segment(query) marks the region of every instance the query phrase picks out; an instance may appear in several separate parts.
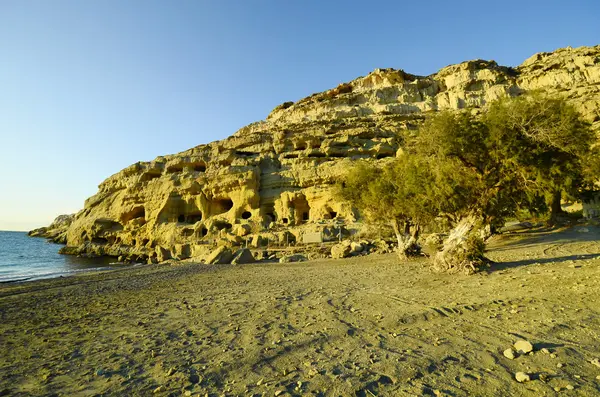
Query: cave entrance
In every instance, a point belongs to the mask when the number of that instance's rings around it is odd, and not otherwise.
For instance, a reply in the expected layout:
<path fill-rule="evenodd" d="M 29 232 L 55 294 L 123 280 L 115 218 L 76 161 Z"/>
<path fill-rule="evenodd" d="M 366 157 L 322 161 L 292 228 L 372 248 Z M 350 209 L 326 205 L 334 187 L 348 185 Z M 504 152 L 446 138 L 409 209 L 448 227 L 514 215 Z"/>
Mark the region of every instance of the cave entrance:
<path fill-rule="evenodd" d="M 168 167 L 167 168 L 166 172 L 169 173 L 179 173 L 183 171 L 183 165 L 179 164 L 175 164 L 177 165 L 172 165 Z"/>
<path fill-rule="evenodd" d="M 265 225 L 267 227 L 270 223 L 278 221 L 277 220 L 277 218 L 273 203 L 266 203 L 261 206 L 261 212 L 264 219 Z"/>
<path fill-rule="evenodd" d="M 219 231 L 227 229 L 228 230 L 232 228 L 232 224 L 228 222 L 224 221 L 215 221 L 213 225 Z"/>
<path fill-rule="evenodd" d="M 198 229 L 197 233 L 201 236 L 199 237 L 203 237 L 207 236 L 208 232 L 208 230 L 205 226 L 201 226 L 200 229 Z"/>
<path fill-rule="evenodd" d="M 294 220 L 296 224 L 305 223 L 310 220 L 310 208 L 309 204 L 304 195 L 300 195 L 291 202 L 290 208 L 293 212 L 294 216 Z"/>
<path fill-rule="evenodd" d="M 203 216 L 202 217 L 202 212 L 198 211 L 192 211 L 194 212 L 186 213 L 182 213 L 178 215 L 177 222 L 180 223 L 194 224 L 202 220 Z"/>
<path fill-rule="evenodd" d="M 193 212 L 188 214 L 186 217 L 186 223 L 193 224 L 194 224 L 202 220 L 203 217 L 201 212 L 197 211 L 198 212 Z"/>
<path fill-rule="evenodd" d="M 223 198 L 221 199 L 217 199 L 212 201 L 211 204 L 211 214 L 214 215 L 218 215 L 227 212 L 233 208 L 233 202 L 231 199 L 227 198 Z"/>
<path fill-rule="evenodd" d="M 142 206 L 138 206 L 136 207 L 135 207 L 131 210 L 121 215 L 121 223 L 125 223 L 133 219 L 141 218 L 145 218 L 145 208 Z"/>
<path fill-rule="evenodd" d="M 247 211 L 245 211 L 241 214 L 241 218 L 244 219 L 250 219 L 252 215 L 251 212 Z"/>
<path fill-rule="evenodd" d="M 206 164 L 202 162 L 197 162 L 192 164 L 191 165 L 191 166 L 194 172 L 199 172 L 204 173 L 206 170 Z"/>

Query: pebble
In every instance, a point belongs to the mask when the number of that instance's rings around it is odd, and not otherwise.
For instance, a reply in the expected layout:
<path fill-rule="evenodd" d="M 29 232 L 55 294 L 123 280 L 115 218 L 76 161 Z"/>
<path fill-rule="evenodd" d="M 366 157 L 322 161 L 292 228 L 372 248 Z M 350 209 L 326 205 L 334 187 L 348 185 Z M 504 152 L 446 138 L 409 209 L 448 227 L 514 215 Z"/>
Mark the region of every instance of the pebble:
<path fill-rule="evenodd" d="M 160 393 L 164 391 L 165 391 L 165 387 L 161 385 L 161 386 L 158 387 L 153 390 L 153 393 Z"/>
<path fill-rule="evenodd" d="M 600 367 L 600 360 L 597 358 L 590 360 L 590 363 L 598 367 Z"/>
<path fill-rule="evenodd" d="M 570 384 L 569 383 L 566 387 L 566 389 L 570 390 L 574 390 L 574 386 Z"/>
<path fill-rule="evenodd" d="M 530 381 L 530 376 L 527 374 L 523 372 L 517 372 L 515 375 L 515 379 L 520 383 L 522 383 Z"/>
<path fill-rule="evenodd" d="M 274 394 L 276 397 L 279 396 L 285 392 L 282 390 L 276 390 Z"/>
<path fill-rule="evenodd" d="M 503 355 L 507 358 L 513 360 L 511 359 L 515 359 L 516 356 L 514 350 L 511 348 L 504 350 Z"/>
<path fill-rule="evenodd" d="M 533 345 L 529 342 L 525 340 L 520 340 L 516 342 L 515 341 L 514 347 L 517 352 L 522 354 L 526 354 L 533 351 Z"/>
<path fill-rule="evenodd" d="M 562 368 L 563 366 L 563 364 L 562 363 L 558 363 L 557 366 L 557 368 Z"/>
<path fill-rule="evenodd" d="M 541 351 L 542 353 L 546 354 L 550 354 L 550 351 L 546 348 L 542 348 Z"/>

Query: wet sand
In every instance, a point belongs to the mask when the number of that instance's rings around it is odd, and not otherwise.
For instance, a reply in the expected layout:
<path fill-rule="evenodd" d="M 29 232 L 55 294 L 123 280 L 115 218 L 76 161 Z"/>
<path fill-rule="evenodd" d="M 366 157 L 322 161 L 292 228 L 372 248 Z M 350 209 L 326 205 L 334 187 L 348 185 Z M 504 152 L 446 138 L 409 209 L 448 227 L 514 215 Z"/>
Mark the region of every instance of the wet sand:
<path fill-rule="evenodd" d="M 0 286 L 0 395 L 29 396 L 157 395 L 262 396 L 310 395 L 333 396 L 485 396 L 600 395 L 600 354 L 600 228 L 580 227 L 561 231 L 526 233 L 494 237 L 487 256 L 499 263 L 489 271 L 472 276 L 431 273 L 426 258 L 399 264 L 394 254 L 298 263 L 213 266 L 191 264 L 171 266 L 156 265 L 67 278 Z M 521 338 L 534 344 L 534 352 L 509 360 L 502 353 Z M 527 383 L 516 382 L 515 372 L 526 372 L 532 379 Z"/>

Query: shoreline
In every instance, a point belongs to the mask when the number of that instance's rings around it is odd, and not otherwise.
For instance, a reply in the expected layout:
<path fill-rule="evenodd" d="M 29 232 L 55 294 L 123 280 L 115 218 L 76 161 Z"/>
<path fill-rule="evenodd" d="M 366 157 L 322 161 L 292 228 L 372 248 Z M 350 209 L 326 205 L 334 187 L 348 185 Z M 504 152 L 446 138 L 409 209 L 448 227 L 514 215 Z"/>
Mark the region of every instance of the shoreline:
<path fill-rule="evenodd" d="M 420 259 L 399 263 L 394 254 L 282 264 L 216 265 L 188 264 L 154 265 L 0 286 L 0 347 L 4 353 L 0 359 L 0 393 L 11 395 L 172 395 L 365 395 L 499 395 L 532 396 L 573 388 L 578 395 L 596 395 L 600 389 L 600 368 L 591 362 L 600 356 L 596 330 L 600 328 L 600 287 L 595 281 L 600 275 L 600 230 L 592 227 L 587 234 L 572 230 L 504 236 L 494 241 L 487 255 L 499 264 L 487 272 L 470 276 L 432 273 L 426 260 Z M 535 352 L 508 360 L 502 353 L 520 338 L 532 342 Z M 531 382 L 519 383 L 514 379 L 519 370 L 531 374 Z"/>

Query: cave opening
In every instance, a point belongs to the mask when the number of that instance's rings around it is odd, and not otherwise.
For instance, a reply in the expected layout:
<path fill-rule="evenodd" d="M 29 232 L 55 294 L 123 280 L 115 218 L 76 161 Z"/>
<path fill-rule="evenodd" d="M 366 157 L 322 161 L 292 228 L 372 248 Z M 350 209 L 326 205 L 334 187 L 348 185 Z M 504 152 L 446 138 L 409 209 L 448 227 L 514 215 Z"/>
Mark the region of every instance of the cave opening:
<path fill-rule="evenodd" d="M 220 231 L 226 229 L 228 230 L 232 228 L 232 224 L 228 222 L 224 221 L 217 221 L 213 224 L 216 229 Z"/>
<path fill-rule="evenodd" d="M 180 214 L 177 219 L 178 222 L 180 223 L 184 223 L 185 221 L 185 214 Z"/>
<path fill-rule="evenodd" d="M 288 218 L 282 218 L 282 222 L 285 224 L 287 224 L 289 222 Z"/>
<path fill-rule="evenodd" d="M 213 201 L 211 206 L 212 208 L 212 214 L 215 215 L 221 214 L 227 212 L 233 208 L 233 202 L 231 199 L 227 198 L 223 198 L 221 199 L 217 199 Z"/>
<path fill-rule="evenodd" d="M 194 224 L 202 220 L 203 217 L 201 212 L 197 211 L 199 212 L 193 212 L 188 214 L 185 219 L 186 221 L 186 223 L 193 224 Z"/>
<path fill-rule="evenodd" d="M 167 167 L 167 173 L 176 173 L 184 171 L 183 170 L 183 166 L 180 164 L 176 164 L 178 165 L 174 165 Z"/>
<path fill-rule="evenodd" d="M 122 223 L 125 223 L 130 221 L 131 220 L 139 218 L 145 218 L 145 208 L 142 206 L 137 206 L 132 209 L 132 210 L 121 215 L 121 219 Z"/>
<path fill-rule="evenodd" d="M 289 207 L 292 212 L 293 216 L 293 223 L 297 225 L 302 223 L 306 223 L 310 218 L 310 212 L 311 208 L 305 196 L 301 194 L 295 198 L 293 200 L 290 204 Z"/>
<path fill-rule="evenodd" d="M 193 162 L 192 167 L 195 172 L 200 172 L 204 173 L 206 170 L 206 164 L 201 162 L 197 162 L 199 163 L 194 163 Z"/>
<path fill-rule="evenodd" d="M 208 233 L 208 229 L 204 226 L 203 226 L 199 229 L 200 235 L 201 237 L 205 237 Z"/>
<path fill-rule="evenodd" d="M 241 218 L 244 219 L 250 219 L 252 215 L 251 212 L 247 211 L 245 211 L 241 214 Z"/>
<path fill-rule="evenodd" d="M 157 170 L 152 170 L 154 171 L 149 171 L 142 174 L 140 178 L 140 181 L 143 182 L 147 182 L 154 179 L 158 178 L 161 176 L 161 172 Z"/>
<path fill-rule="evenodd" d="M 329 214 L 332 220 L 333 219 L 337 217 L 337 212 L 333 211 L 330 211 Z"/>

